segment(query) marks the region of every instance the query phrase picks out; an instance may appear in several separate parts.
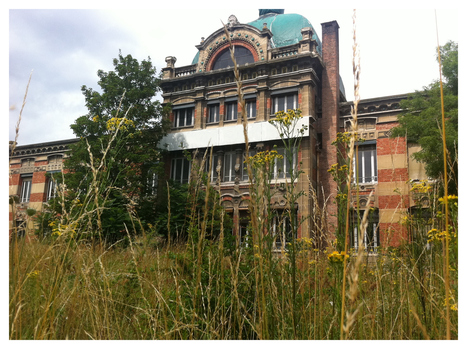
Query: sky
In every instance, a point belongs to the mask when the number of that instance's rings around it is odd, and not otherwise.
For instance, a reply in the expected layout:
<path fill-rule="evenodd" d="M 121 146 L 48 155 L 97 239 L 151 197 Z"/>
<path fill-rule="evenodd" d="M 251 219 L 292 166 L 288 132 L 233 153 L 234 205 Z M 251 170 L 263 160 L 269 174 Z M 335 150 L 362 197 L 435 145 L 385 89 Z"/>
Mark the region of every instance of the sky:
<path fill-rule="evenodd" d="M 207 37 L 222 26 L 231 14 L 235 14 L 240 23 L 246 23 L 259 18 L 258 9 L 262 7 L 260 2 L 254 9 L 219 7 L 212 8 L 207 1 L 195 8 L 178 7 L 168 8 L 160 6 L 138 8 L 139 1 L 133 2 L 134 8 L 108 8 L 92 9 L 99 1 L 79 3 L 85 9 L 58 9 L 47 2 L 41 2 L 42 9 L 31 3 L 28 10 L 27 2 L 8 8 L 9 73 L 9 140 L 17 139 L 18 145 L 22 145 L 75 138 L 69 126 L 79 117 L 87 113 L 81 89 L 83 85 L 99 91 L 97 70 L 113 71 L 113 59 L 117 57 L 120 49 L 124 56 L 130 54 L 140 61 L 149 57 L 158 71 L 166 66 L 165 57 L 174 55 L 177 59 L 176 66 L 190 65 L 202 37 Z M 361 73 L 360 94 L 362 99 L 407 93 L 422 89 L 440 77 L 436 59 L 437 23 L 440 46 L 451 40 L 458 42 L 460 12 L 457 8 L 445 9 L 422 8 L 418 7 L 398 9 L 377 8 L 356 10 L 356 36 L 360 52 Z M 321 23 L 336 20 L 340 28 L 340 73 L 345 86 L 347 100 L 353 100 L 352 52 L 353 38 L 352 9 L 337 6 L 325 9 L 309 5 L 298 8 L 285 8 L 286 13 L 298 13 L 308 18 L 321 39 Z M 30 82 L 17 136 L 15 130 L 30 76 Z M 268 8 L 284 8 L 284 2 L 278 4 L 266 2 Z M 442 5 L 450 5 L 449 0 Z"/>

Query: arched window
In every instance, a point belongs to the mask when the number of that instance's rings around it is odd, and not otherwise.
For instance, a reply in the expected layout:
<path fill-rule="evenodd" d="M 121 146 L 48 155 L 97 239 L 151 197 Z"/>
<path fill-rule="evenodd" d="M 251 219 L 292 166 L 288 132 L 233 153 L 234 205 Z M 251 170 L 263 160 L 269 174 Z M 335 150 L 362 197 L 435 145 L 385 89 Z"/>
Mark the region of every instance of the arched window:
<path fill-rule="evenodd" d="M 244 47 L 240 46 L 235 46 L 234 56 L 236 61 L 238 65 L 243 65 L 249 63 L 254 63 L 254 57 L 250 50 Z M 223 52 L 219 54 L 213 66 L 212 70 L 223 69 L 223 68 L 234 67 L 233 62 L 230 53 L 230 51 L 227 47 Z"/>

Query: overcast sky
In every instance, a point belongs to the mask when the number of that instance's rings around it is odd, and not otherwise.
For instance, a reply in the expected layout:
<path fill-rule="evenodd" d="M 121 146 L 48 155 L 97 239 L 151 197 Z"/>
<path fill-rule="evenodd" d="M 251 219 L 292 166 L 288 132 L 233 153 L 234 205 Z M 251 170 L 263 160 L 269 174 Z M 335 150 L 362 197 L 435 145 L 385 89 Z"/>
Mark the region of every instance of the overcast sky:
<path fill-rule="evenodd" d="M 18 140 L 19 145 L 75 138 L 69 126 L 76 118 L 87 113 L 81 91 L 82 84 L 97 90 L 97 71 L 101 69 L 106 71 L 113 70 L 112 60 L 117 57 L 120 49 L 125 57 L 128 53 L 138 60 L 150 58 L 158 71 L 166 66 L 165 56 L 176 56 L 176 66 L 190 65 L 197 51 L 195 45 L 199 44 L 201 37 L 207 37 L 221 26 L 232 13 L 242 24 L 258 19 L 258 9 L 210 9 L 206 2 L 197 2 L 198 8 L 179 8 L 79 10 L 21 9 L 9 10 L 9 140 L 15 140 L 15 128 L 29 76 L 32 71 L 32 77 L 22 117 Z M 361 99 L 411 92 L 421 89 L 440 76 L 435 56 L 437 43 L 435 9 L 406 9 L 387 9 L 357 10 L 357 37 L 361 54 Z M 352 55 L 352 10 L 337 8 L 331 9 L 309 8 L 285 8 L 285 13 L 298 13 L 308 18 L 321 39 L 321 23 L 336 20 L 340 27 L 340 71 L 345 85 L 347 100 L 353 100 Z M 460 13 L 457 9 L 436 11 L 440 45 L 450 40 L 458 41 L 458 20 Z M 278 8 L 268 1 L 268 7 Z"/>

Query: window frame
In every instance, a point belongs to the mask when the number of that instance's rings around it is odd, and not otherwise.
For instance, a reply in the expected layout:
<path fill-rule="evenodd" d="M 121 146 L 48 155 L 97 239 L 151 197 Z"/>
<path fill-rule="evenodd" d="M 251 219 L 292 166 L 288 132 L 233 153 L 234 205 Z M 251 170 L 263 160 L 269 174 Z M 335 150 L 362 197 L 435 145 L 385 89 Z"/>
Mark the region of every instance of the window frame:
<path fill-rule="evenodd" d="M 242 161 L 241 168 L 240 181 L 244 181 L 248 182 L 249 181 L 249 177 L 246 163 L 247 157 L 246 151 L 243 151 L 242 154 Z M 254 157 L 252 156 L 256 155 L 256 151 L 254 149 L 250 149 L 249 152 L 249 157 Z"/>
<path fill-rule="evenodd" d="M 234 182 L 236 176 L 235 172 L 235 168 L 237 157 L 237 153 L 234 151 L 228 151 L 230 152 L 225 152 L 223 158 L 222 170 L 223 170 L 221 175 L 222 175 L 223 182 Z M 226 161 L 228 157 L 229 157 L 229 161 Z"/>
<path fill-rule="evenodd" d="M 46 202 L 56 197 L 57 197 L 57 183 L 55 179 L 54 180 L 53 175 L 57 173 L 57 174 L 61 172 L 59 171 L 54 171 L 52 172 L 48 172 L 49 177 L 47 181 L 47 187 L 46 198 Z"/>
<path fill-rule="evenodd" d="M 237 121 L 238 117 L 238 100 L 236 99 L 234 100 L 226 100 L 224 103 L 224 122 L 228 122 Z"/>
<path fill-rule="evenodd" d="M 213 153 L 212 157 L 212 161 L 211 170 L 209 173 L 209 158 L 206 160 L 205 165 L 205 171 L 209 176 L 210 180 L 212 183 L 217 181 L 218 179 L 218 175 L 217 170 L 219 155 L 218 153 Z M 220 173 L 220 176 L 222 176 L 222 170 Z"/>
<path fill-rule="evenodd" d="M 287 244 L 291 242 L 293 239 L 297 239 L 297 236 L 293 237 L 292 234 L 293 234 L 291 221 L 290 218 L 290 211 L 286 210 L 279 209 L 272 212 L 272 218 L 270 224 L 270 231 L 274 240 L 273 243 L 273 250 L 277 251 L 282 250 L 287 250 Z M 297 227 L 296 214 L 295 217 L 295 227 Z M 278 228 L 278 226 L 282 226 L 282 229 Z M 278 236 L 279 233 L 282 236 Z"/>
<path fill-rule="evenodd" d="M 272 105 L 271 103 L 272 114 L 276 114 L 277 112 L 282 111 L 286 112 L 290 109 L 299 109 L 298 100 L 298 89 L 293 88 L 280 91 L 282 90 L 276 91 L 271 92 Z M 281 99 L 284 99 L 283 104 L 283 110 L 282 107 Z"/>
<path fill-rule="evenodd" d="M 257 115 L 257 104 L 256 97 L 251 97 L 253 98 L 245 98 L 245 107 L 246 111 L 247 119 L 255 119 Z"/>
<path fill-rule="evenodd" d="M 173 127 L 176 128 L 190 127 L 194 125 L 194 105 L 189 105 L 191 106 L 179 107 L 175 107 L 172 109 L 174 113 L 174 120 Z M 187 120 L 190 120 L 190 123 L 188 124 Z M 183 120 L 183 124 L 179 121 Z M 189 113 L 191 115 L 188 115 L 188 111 Z"/>
<path fill-rule="evenodd" d="M 283 157 L 282 159 L 276 158 L 274 161 L 272 176 L 272 179 L 281 180 L 290 179 L 291 175 L 289 171 L 290 165 L 287 156 L 287 152 L 285 148 L 281 147 L 281 148 L 272 149 L 278 152 L 277 153 Z M 298 151 L 294 147 L 292 157 L 293 155 L 293 160 L 292 165 L 295 170 L 297 170 L 298 160 Z"/>
<path fill-rule="evenodd" d="M 230 68 L 234 67 L 234 64 L 232 60 L 230 51 L 228 47 L 223 49 L 215 59 L 215 61 L 213 62 L 210 70 L 216 70 Z M 234 45 L 235 49 L 234 54 L 235 59 L 238 65 L 250 64 L 255 62 L 255 58 L 252 51 L 246 47 L 239 45 Z"/>
<path fill-rule="evenodd" d="M 33 175 L 31 174 L 27 174 L 29 175 L 21 176 L 20 198 L 20 203 L 29 203 L 32 189 L 32 181 Z"/>
<path fill-rule="evenodd" d="M 355 153 L 353 159 L 353 168 L 355 169 L 353 172 L 353 183 L 358 185 L 367 184 L 374 184 L 378 183 L 377 153 L 376 142 L 362 144 L 355 148 Z M 357 155 L 359 157 L 358 162 L 358 170 L 357 167 L 357 163 L 356 159 Z M 368 163 L 370 166 L 369 170 L 367 167 Z M 358 181 L 357 178 L 357 171 L 358 173 Z"/>
<path fill-rule="evenodd" d="M 170 178 L 175 182 L 182 183 L 180 184 L 185 184 L 189 182 L 191 173 L 191 161 L 188 160 L 184 157 L 176 157 L 171 159 Z M 184 174 L 186 170 L 187 166 L 188 167 L 187 174 L 187 178 L 185 178 Z M 178 166 L 181 165 L 181 169 L 182 170 L 178 171 Z M 181 161 L 181 163 L 177 163 L 177 162 Z"/>
<path fill-rule="evenodd" d="M 369 213 L 368 218 L 368 223 L 364 237 L 363 236 L 364 251 L 371 254 L 377 253 L 377 250 L 380 245 L 379 224 L 379 213 L 377 209 L 371 208 L 372 212 Z M 353 210 L 351 225 L 352 223 L 352 227 L 350 231 L 350 245 L 357 253 L 359 248 L 358 241 L 360 224 L 362 220 L 365 210 L 360 210 L 357 217 L 357 212 Z"/>
<path fill-rule="evenodd" d="M 212 124 L 219 123 L 220 119 L 220 102 L 216 102 L 212 103 L 208 103 L 207 108 L 208 108 L 207 115 L 207 121 L 206 119 L 207 124 Z"/>

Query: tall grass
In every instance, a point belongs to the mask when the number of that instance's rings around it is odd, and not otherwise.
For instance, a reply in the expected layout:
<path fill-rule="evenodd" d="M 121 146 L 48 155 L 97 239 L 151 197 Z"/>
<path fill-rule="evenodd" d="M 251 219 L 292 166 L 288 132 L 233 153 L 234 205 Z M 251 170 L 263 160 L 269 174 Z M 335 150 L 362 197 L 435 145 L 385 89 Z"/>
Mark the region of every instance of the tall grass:
<path fill-rule="evenodd" d="M 291 265 L 289 260 L 272 257 L 264 248 L 261 255 L 256 247 L 237 249 L 234 241 L 220 245 L 220 239 L 184 244 L 174 244 L 168 249 L 133 243 L 127 248 L 59 239 L 53 242 L 41 241 L 21 244 L 21 256 L 10 264 L 10 275 L 17 275 L 10 278 L 10 339 L 285 339 L 340 339 L 340 294 L 342 279 L 342 261 L 330 259 L 324 251 L 318 251 L 305 239 L 299 241 L 298 266 L 296 273 L 297 293 L 293 302 Z M 408 249 L 381 254 L 374 262 L 362 263 L 358 276 L 360 282 L 354 286 L 359 299 L 358 312 L 351 323 L 346 322 L 345 339 L 443 339 L 447 336 L 442 327 L 446 324 L 442 244 L 438 240 L 416 260 Z M 452 338 L 457 338 L 456 293 L 452 293 L 448 303 L 451 309 Z M 260 281 L 259 258 L 263 260 L 263 285 Z"/>
<path fill-rule="evenodd" d="M 319 207 L 312 186 L 308 192 L 297 192 L 293 185 L 288 185 L 286 210 L 294 235 L 302 222 L 294 217 L 294 204 L 302 194 L 312 196 L 313 216 L 304 218 L 313 222 L 314 237 L 295 239 L 277 255 L 272 252 L 277 237 L 269 233 L 273 215 L 270 200 L 276 189 L 270 169 L 277 156 L 273 151 L 260 153 L 246 162 L 250 179 L 250 211 L 253 243 L 241 244 L 224 223 L 228 218 L 222 204 L 220 187 L 210 181 L 204 170 L 207 164 L 210 174 L 213 167 L 212 149 L 208 149 L 204 154 L 194 153 L 186 216 L 187 240 L 175 239 L 171 233 L 170 212 L 167 227 L 169 239 L 166 244 L 154 245 L 149 239 L 133 238 L 132 227 L 127 227 L 129 246 L 125 247 L 117 241 L 113 246 L 98 239 L 84 239 L 85 231 L 76 231 L 76 222 L 98 217 L 99 206 L 86 210 L 85 202 L 80 216 L 67 217 L 66 225 L 56 226 L 58 234 L 28 243 L 15 239 L 11 244 L 10 257 L 9 339 L 326 339 L 445 339 L 448 323 L 453 338 L 457 338 L 457 258 L 449 261 L 451 288 L 446 292 L 444 272 L 446 239 L 449 239 L 449 254 L 457 257 L 457 203 L 455 197 L 445 198 L 452 212 L 450 233 L 443 234 L 440 224 L 444 213 L 438 213 L 439 203 L 435 192 L 419 186 L 413 186 L 413 192 L 432 193 L 430 231 L 425 233 L 427 220 L 414 213 L 405 220 L 412 237 L 398 248 L 383 248 L 371 259 L 362 250 L 346 259 L 348 248 L 341 255 L 335 245 L 329 244 L 327 249 L 321 248 L 319 237 L 332 235 L 325 228 L 325 207 Z M 300 112 L 294 111 L 277 115 L 276 127 L 285 127 L 284 134 L 300 119 Z M 95 203 L 93 195 L 106 195 L 96 175 L 86 202 Z M 300 145 L 300 136 L 285 139 L 285 146 L 291 151 Z M 292 184 L 302 175 L 300 169 L 290 166 Z M 360 223 L 362 232 L 367 221 L 365 215 Z M 248 145 L 246 118 L 243 114 L 246 139 Z M 239 94 L 241 101 L 241 82 L 237 78 Z M 214 221 L 220 222 L 219 232 L 214 227 Z M 152 231 L 144 231 L 144 236 L 150 236 Z"/>

